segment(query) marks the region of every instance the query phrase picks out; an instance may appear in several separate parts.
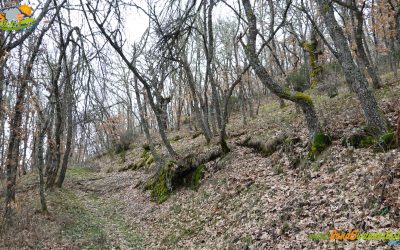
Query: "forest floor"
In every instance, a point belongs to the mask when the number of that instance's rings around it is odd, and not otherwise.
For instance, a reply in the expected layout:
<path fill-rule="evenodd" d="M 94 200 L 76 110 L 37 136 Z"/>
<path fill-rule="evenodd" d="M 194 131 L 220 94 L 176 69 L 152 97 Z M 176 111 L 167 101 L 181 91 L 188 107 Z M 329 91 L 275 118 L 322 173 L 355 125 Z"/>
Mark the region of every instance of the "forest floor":
<path fill-rule="evenodd" d="M 334 229 L 344 232 L 354 229 L 364 232 L 397 232 L 400 228 L 400 158 L 399 149 L 378 153 L 372 148 L 343 147 L 341 141 L 344 135 L 363 125 L 363 114 L 354 95 L 343 89 L 338 96 L 332 99 L 313 92 L 313 97 L 321 122 L 334 138 L 332 145 L 314 162 L 301 165 L 293 163 L 307 152 L 307 133 L 303 119 L 291 103 L 281 110 L 277 101 L 268 102 L 262 105 L 258 116 L 249 120 L 247 125 L 240 125 L 240 117 L 231 117 L 232 121 L 228 128 L 229 140 L 227 140 L 233 151 L 221 159 L 208 163 L 200 187 L 196 191 L 186 188 L 177 189 L 162 205 L 153 201 L 149 191 L 143 191 L 143 184 L 151 174 L 151 169 L 147 167 L 136 170 L 121 171 L 143 154 L 140 142 L 125 154 L 115 155 L 106 154 L 92 161 L 91 167 L 70 167 L 67 173 L 65 187 L 46 193 L 50 214 L 40 214 L 36 173 L 21 177 L 18 182 L 18 207 L 13 227 L 1 233 L 0 249 L 389 249 L 388 241 L 366 240 L 348 241 L 312 240 L 307 236 L 311 233 L 329 233 Z M 295 134 L 303 140 L 300 144 L 283 147 L 267 158 L 254 151 L 234 144 L 249 134 L 266 140 L 284 130 Z M 399 104 L 400 83 L 387 76 L 385 87 L 375 92 L 386 118 L 394 125 Z M 170 133 L 172 145 L 179 153 L 204 151 L 216 145 L 205 146 L 205 141 L 201 136 L 193 139 L 189 132 Z"/>

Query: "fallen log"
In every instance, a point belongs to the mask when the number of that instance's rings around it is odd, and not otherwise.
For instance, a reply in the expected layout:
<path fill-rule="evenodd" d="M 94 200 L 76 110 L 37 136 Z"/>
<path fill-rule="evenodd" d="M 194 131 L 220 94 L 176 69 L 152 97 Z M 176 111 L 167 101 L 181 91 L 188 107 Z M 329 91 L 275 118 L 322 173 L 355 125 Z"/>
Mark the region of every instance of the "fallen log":
<path fill-rule="evenodd" d="M 265 142 L 259 139 L 254 138 L 250 136 L 241 141 L 238 142 L 237 145 L 254 149 L 262 154 L 266 157 L 267 157 L 273 154 L 285 141 L 288 137 L 289 137 L 287 133 L 284 132 L 280 134 Z"/>
<path fill-rule="evenodd" d="M 215 160 L 223 155 L 223 151 L 218 147 L 196 155 L 190 154 L 178 161 L 167 161 L 161 169 L 151 178 L 147 182 L 145 186 L 145 190 L 151 190 L 151 193 L 154 200 L 159 203 L 163 202 L 168 198 L 172 191 L 182 187 L 188 187 L 196 191 L 204 174 L 205 163 Z"/>

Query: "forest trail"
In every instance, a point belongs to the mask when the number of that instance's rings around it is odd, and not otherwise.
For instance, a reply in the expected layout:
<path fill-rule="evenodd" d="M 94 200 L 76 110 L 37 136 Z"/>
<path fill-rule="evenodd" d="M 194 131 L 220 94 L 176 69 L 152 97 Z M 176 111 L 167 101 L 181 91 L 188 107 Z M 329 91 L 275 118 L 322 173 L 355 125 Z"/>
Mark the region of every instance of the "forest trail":
<path fill-rule="evenodd" d="M 67 184 L 67 192 L 73 193 L 77 206 L 82 209 L 77 215 L 77 224 L 68 229 L 71 234 L 68 236 L 75 240 L 79 248 L 84 247 L 102 248 L 106 246 L 116 249 L 143 249 L 143 238 L 137 230 L 135 225 L 130 225 L 127 219 L 127 214 L 121 213 L 125 204 L 116 198 L 121 192 L 134 192 L 133 187 L 136 186 L 134 176 L 124 173 L 120 173 L 104 175 L 97 173 L 89 173 L 86 178 L 79 179 L 74 182 Z M 131 206 L 135 206 L 134 202 Z"/>

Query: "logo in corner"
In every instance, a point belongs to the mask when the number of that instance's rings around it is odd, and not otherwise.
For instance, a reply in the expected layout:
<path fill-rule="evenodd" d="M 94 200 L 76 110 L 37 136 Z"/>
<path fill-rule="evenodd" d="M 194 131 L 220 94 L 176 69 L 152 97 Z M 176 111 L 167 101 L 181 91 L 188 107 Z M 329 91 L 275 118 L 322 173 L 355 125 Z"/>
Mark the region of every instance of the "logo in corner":
<path fill-rule="evenodd" d="M 33 11 L 31 7 L 25 4 L 20 5 L 18 1 L 5 1 L 4 5 L 5 7 L 0 10 L 0 30 L 22 30 L 32 28 L 36 25 L 36 19 L 32 17 Z"/>

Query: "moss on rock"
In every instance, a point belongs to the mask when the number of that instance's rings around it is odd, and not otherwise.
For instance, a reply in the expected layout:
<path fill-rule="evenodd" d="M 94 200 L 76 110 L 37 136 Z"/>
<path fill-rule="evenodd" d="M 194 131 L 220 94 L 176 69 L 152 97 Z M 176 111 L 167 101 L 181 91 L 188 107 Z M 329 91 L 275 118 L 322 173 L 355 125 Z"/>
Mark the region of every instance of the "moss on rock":
<path fill-rule="evenodd" d="M 151 190 L 151 195 L 154 200 L 159 204 L 165 201 L 169 196 L 172 190 L 171 181 L 173 174 L 173 168 L 175 164 L 173 161 L 168 161 L 165 165 L 156 176 L 151 179 L 146 183 L 145 188 L 145 189 L 150 190 Z"/>
<path fill-rule="evenodd" d="M 205 165 L 202 164 L 191 170 L 186 174 L 182 176 L 177 173 L 177 170 L 179 167 L 176 162 L 172 161 L 168 161 L 156 176 L 152 178 L 146 183 L 145 188 L 147 190 L 151 190 L 151 195 L 154 200 L 159 204 L 167 200 L 170 195 L 174 189 L 181 187 L 188 187 L 196 191 L 199 188 L 201 179 L 203 178 L 204 174 Z"/>
<path fill-rule="evenodd" d="M 197 190 L 199 188 L 201 179 L 203 178 L 204 174 L 205 165 L 203 164 L 202 164 L 198 166 L 195 171 L 191 174 L 190 179 L 191 179 L 190 184 L 190 188 L 194 190 Z"/>

